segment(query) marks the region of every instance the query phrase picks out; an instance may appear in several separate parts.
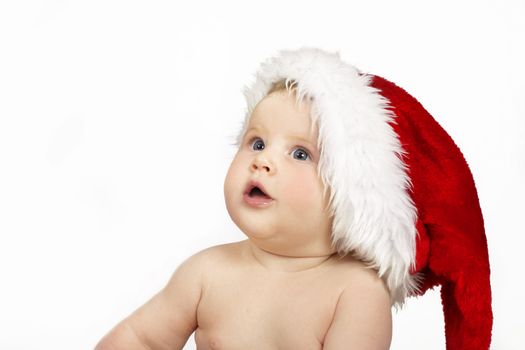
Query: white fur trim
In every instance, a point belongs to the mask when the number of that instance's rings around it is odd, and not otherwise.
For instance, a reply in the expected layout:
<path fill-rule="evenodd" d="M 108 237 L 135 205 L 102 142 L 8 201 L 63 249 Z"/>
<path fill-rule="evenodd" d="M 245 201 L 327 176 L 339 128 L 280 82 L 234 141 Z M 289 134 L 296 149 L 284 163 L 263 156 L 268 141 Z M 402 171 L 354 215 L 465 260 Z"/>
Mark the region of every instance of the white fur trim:
<path fill-rule="evenodd" d="M 396 134 L 388 122 L 394 122 L 395 115 L 388 109 L 389 101 L 370 85 L 372 76 L 360 73 L 357 69 L 341 60 L 338 52 L 331 53 L 314 48 L 302 48 L 294 51 L 282 50 L 279 55 L 263 62 L 251 88 L 245 87 L 243 91 L 248 107 L 243 127 L 237 139 L 237 145 L 244 134 L 254 108 L 267 94 L 273 83 L 282 79 L 297 80 L 297 101 L 312 95 L 312 118 L 319 126 L 318 146 L 321 151 L 318 172 L 324 184 L 335 190 L 330 191 L 330 212 L 334 217 L 332 235 L 333 245 L 340 254 L 351 254 L 378 271 L 378 275 L 385 280 L 390 290 L 392 305 L 402 308 L 406 297 L 414 294 L 422 277 L 418 275 L 409 275 L 409 268 L 415 264 L 415 247 L 417 210 L 407 191 L 412 184 L 406 171 L 407 167 L 400 156 L 405 153 Z"/>

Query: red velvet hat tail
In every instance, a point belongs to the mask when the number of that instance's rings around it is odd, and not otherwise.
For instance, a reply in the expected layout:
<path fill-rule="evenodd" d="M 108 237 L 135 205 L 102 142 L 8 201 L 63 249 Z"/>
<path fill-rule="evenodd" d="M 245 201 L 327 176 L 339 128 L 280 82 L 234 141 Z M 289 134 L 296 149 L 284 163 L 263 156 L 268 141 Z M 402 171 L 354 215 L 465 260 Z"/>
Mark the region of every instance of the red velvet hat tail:
<path fill-rule="evenodd" d="M 396 117 L 392 126 L 399 137 L 402 146 L 408 152 L 405 159 L 413 186 L 412 196 L 418 210 L 417 230 L 419 235 L 416 248 L 416 269 L 410 273 L 417 272 L 425 277 L 420 287 L 419 295 L 437 285 L 441 285 L 441 293 L 445 324 L 446 346 L 447 350 L 481 350 L 489 348 L 493 318 L 491 304 L 490 272 L 487 242 L 485 234 L 482 214 L 472 174 L 460 150 L 448 134 L 423 107 L 418 101 L 401 88 L 383 78 L 375 76 L 372 83 L 389 102 Z"/>
<path fill-rule="evenodd" d="M 491 295 L 489 283 L 486 272 L 478 273 L 471 271 L 472 273 L 465 271 L 463 272 L 469 276 L 460 276 L 456 282 L 445 282 L 441 288 L 441 294 L 444 312 L 445 325 L 446 345 L 446 350 L 467 350 L 488 349 L 491 341 L 492 320 L 491 303 Z"/>

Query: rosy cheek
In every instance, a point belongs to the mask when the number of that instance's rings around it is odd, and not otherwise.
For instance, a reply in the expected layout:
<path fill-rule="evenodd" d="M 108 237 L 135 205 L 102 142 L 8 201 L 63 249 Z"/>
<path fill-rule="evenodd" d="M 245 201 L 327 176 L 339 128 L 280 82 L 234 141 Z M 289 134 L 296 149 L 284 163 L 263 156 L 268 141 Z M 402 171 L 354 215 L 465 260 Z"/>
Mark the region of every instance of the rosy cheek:
<path fill-rule="evenodd" d="M 237 155 L 232 162 L 231 168 L 232 174 L 235 178 L 240 178 L 244 176 L 245 176 L 248 171 L 249 167 L 249 161 L 244 157 L 241 155 Z"/>
<path fill-rule="evenodd" d="M 230 166 L 226 175 L 225 184 L 225 189 L 232 195 L 237 190 L 240 183 L 242 183 L 241 164 L 238 159 L 239 158 L 234 158 Z"/>
<path fill-rule="evenodd" d="M 291 178 L 293 181 L 287 185 L 288 196 L 295 204 L 301 207 L 311 208 L 312 201 L 316 201 L 319 195 L 320 190 L 318 187 L 317 180 L 315 174 L 311 174 L 303 171 L 296 174 Z"/>

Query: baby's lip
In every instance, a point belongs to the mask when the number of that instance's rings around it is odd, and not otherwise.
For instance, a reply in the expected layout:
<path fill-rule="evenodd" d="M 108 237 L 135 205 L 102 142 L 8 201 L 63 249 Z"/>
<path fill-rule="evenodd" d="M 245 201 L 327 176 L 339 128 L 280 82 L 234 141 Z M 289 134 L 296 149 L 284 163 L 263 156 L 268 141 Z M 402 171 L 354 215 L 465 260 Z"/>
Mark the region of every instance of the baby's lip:
<path fill-rule="evenodd" d="M 250 193 L 250 192 L 254 187 L 258 187 L 265 195 L 272 199 L 273 199 L 268 193 L 264 187 L 261 183 L 257 181 L 251 180 L 248 184 L 244 193 L 245 195 Z"/>

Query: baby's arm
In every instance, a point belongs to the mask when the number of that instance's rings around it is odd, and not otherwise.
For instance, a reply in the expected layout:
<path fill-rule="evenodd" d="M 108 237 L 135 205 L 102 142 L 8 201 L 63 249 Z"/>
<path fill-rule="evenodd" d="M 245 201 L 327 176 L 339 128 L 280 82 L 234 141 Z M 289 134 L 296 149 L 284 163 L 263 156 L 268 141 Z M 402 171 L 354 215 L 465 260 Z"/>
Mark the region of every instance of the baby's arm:
<path fill-rule="evenodd" d="M 184 345 L 197 326 L 197 317 L 196 313 L 202 290 L 202 278 L 204 257 L 202 252 L 190 257 L 179 266 L 173 274 L 167 285 L 150 300 L 118 324 L 105 336 L 98 343 L 95 350 L 143 350 L 182 349 Z"/>
<path fill-rule="evenodd" d="M 389 350 L 392 336 L 392 319 L 390 297 L 387 287 L 381 279 L 377 276 L 377 272 L 372 269 L 362 269 L 352 283 L 342 293 L 337 304 L 333 320 L 325 337 L 323 350 L 361 349 L 376 350 Z"/>

